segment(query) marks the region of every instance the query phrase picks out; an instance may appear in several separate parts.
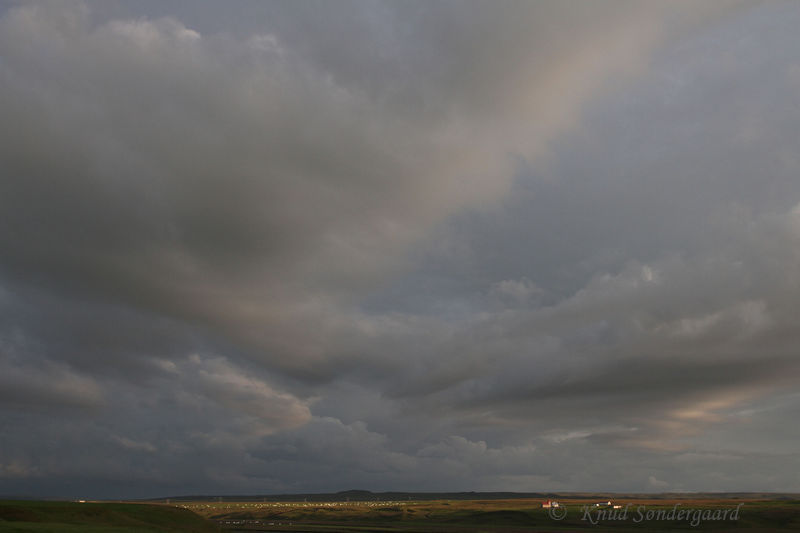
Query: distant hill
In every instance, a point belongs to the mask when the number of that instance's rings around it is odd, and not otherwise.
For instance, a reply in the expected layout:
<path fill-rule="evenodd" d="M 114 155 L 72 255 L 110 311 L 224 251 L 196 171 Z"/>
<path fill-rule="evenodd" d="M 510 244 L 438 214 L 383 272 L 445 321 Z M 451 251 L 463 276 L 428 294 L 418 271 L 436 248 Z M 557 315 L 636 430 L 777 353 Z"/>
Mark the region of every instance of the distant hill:
<path fill-rule="evenodd" d="M 423 501 L 438 500 L 515 499 L 549 497 L 553 497 L 556 493 L 481 492 L 373 492 L 365 490 L 348 490 L 334 493 L 267 494 L 261 495 L 191 495 L 149 499 L 143 501 L 162 502 L 168 499 L 173 502 L 188 501 L 230 501 L 244 502 L 249 501 L 270 501 L 277 502 L 306 501 L 310 502 L 359 501 L 390 501 L 410 500 Z"/>
<path fill-rule="evenodd" d="M 760 499 L 781 500 L 800 499 L 800 494 L 778 493 L 626 493 L 598 492 L 427 492 L 374 492 L 366 490 L 347 490 L 334 493 L 271 494 L 253 495 L 200 495 L 172 496 L 168 498 L 172 502 L 189 501 L 233 501 L 241 502 L 256 501 L 290 502 L 295 501 L 320 502 L 369 501 L 400 501 L 407 500 L 422 501 L 445 500 L 499 500 L 522 499 L 550 499 L 561 498 L 594 500 L 595 499 L 620 499 L 624 498 L 637 499 L 681 499 L 685 500 L 717 498 L 726 499 Z M 167 498 L 158 498 L 145 501 L 162 502 Z"/>

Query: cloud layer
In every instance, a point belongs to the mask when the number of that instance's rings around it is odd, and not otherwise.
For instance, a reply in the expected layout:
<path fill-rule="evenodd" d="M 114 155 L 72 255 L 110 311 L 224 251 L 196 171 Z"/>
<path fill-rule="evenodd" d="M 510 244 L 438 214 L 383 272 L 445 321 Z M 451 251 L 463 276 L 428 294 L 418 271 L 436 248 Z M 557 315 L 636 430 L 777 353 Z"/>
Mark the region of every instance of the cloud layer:
<path fill-rule="evenodd" d="M 0 415 L 7 438 L 0 452 L 0 492 L 103 497 L 198 493 L 334 490 L 800 490 L 793 476 L 796 396 L 800 225 L 797 130 L 800 112 L 795 104 L 800 68 L 793 57 L 800 10 L 784 4 L 608 2 L 575 7 L 558 2 L 450 3 L 241 3 L 234 14 L 215 6 L 160 2 L 135 6 L 103 3 L 34 4 L 4 8 L 0 20 Z"/>

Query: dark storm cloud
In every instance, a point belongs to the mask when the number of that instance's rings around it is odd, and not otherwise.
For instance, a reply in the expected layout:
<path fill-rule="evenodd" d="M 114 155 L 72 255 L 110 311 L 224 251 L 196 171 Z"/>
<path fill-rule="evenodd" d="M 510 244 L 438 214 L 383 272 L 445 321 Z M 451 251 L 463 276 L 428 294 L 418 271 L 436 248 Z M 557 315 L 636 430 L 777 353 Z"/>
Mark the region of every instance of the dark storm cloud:
<path fill-rule="evenodd" d="M 59 6 L 30 5 L 7 11 L 2 22 L 4 124 L 2 154 L 6 165 L 2 193 L 4 271 L 9 278 L 210 326 L 221 335 L 254 347 L 272 365 L 305 377 L 326 370 L 328 336 L 352 324 L 339 324 L 339 305 L 405 265 L 405 253 L 433 224 L 466 205 L 491 205 L 508 187 L 509 150 L 537 151 L 552 132 L 569 124 L 581 97 L 604 80 L 604 66 L 616 73 L 632 70 L 639 56 L 629 51 L 630 43 L 649 44 L 656 38 L 641 28 L 657 27 L 662 9 L 653 7 L 580 13 L 554 5 L 511 5 L 498 10 L 477 6 L 474 13 L 448 5 L 410 4 L 407 11 L 382 3 L 350 24 L 317 8 L 288 15 L 285 6 L 275 5 L 277 28 L 244 35 L 197 32 L 174 17 L 103 19 L 82 3 Z M 410 70 L 399 79 L 386 78 L 384 56 Z M 576 41 L 553 29 L 560 26 L 587 28 L 587 38 Z M 351 24 L 363 38 L 348 40 L 336 25 Z M 321 25 L 328 28 L 297 44 L 297 36 Z M 377 57 L 354 54 L 354 48 L 381 50 Z M 598 40 L 608 53 L 597 57 Z"/>
<path fill-rule="evenodd" d="M 798 243 L 797 122 L 796 7 L 776 4 L 735 9 L 736 3 L 459 3 L 255 2 L 232 8 L 196 3 L 88 3 L 18 5 L 3 10 L 0 27 L 0 414 L 9 436 L 0 455 L 0 490 L 57 495 L 117 496 L 196 492 L 374 489 L 599 490 L 681 489 L 798 490 L 784 465 L 797 460 L 784 446 L 798 435 L 782 429 L 797 403 L 795 395 Z M 736 424 L 775 436 L 737 442 Z"/>

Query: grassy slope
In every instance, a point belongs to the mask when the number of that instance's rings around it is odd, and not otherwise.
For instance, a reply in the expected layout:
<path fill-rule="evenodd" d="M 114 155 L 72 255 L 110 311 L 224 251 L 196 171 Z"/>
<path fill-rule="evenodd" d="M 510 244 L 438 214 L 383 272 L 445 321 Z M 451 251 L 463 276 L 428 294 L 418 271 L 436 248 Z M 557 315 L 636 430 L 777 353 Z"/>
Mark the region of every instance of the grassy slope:
<path fill-rule="evenodd" d="M 215 525 L 186 510 L 167 506 L 140 504 L 106 503 L 45 502 L 31 501 L 0 501 L 0 532 L 53 532 L 122 533 L 151 533 L 155 532 L 174 533 L 210 533 L 220 531 Z"/>

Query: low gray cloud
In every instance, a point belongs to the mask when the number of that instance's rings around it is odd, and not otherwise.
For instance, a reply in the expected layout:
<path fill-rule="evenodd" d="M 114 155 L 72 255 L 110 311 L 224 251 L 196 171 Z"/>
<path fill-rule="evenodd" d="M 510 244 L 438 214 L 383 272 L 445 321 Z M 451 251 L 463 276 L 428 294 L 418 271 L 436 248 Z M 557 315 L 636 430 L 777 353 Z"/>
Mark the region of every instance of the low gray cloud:
<path fill-rule="evenodd" d="M 786 4 L 612 2 L 571 7 L 557 2 L 449 3 L 245 3 L 224 11 L 212 3 L 87 3 L 6 6 L 0 20 L 0 420 L 8 437 L 0 454 L 0 492 L 99 497 L 151 496 L 156 494 L 333 490 L 799 490 L 791 475 L 797 432 L 786 427 L 796 414 L 798 263 L 800 186 L 797 181 L 796 7 Z"/>

